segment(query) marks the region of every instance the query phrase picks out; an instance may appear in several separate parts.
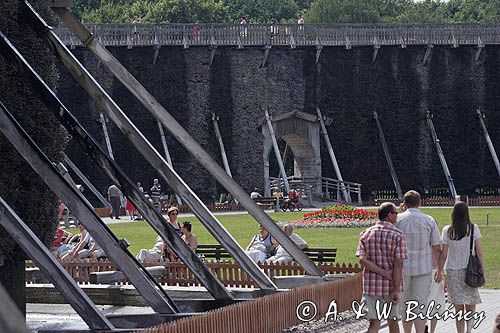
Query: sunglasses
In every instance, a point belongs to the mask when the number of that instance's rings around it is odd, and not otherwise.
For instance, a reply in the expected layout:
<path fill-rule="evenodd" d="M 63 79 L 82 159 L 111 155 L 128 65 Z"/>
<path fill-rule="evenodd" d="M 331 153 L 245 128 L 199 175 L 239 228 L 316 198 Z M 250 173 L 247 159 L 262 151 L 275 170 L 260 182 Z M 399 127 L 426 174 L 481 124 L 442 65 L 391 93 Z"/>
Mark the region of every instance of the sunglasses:
<path fill-rule="evenodd" d="M 398 215 L 398 212 L 396 211 L 392 211 L 394 212 L 390 212 L 390 213 Z"/>
<path fill-rule="evenodd" d="M 172 212 L 168 215 L 178 215 L 178 212 Z"/>

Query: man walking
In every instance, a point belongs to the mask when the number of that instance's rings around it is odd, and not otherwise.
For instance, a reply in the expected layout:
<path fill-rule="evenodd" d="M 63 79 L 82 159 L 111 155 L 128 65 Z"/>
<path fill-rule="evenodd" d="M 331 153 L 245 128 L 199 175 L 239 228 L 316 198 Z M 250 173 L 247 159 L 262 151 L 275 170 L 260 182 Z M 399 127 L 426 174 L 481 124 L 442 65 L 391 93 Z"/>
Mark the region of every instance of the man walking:
<path fill-rule="evenodd" d="M 120 216 L 120 204 L 121 192 L 118 188 L 118 187 L 113 184 L 108 189 L 108 200 L 111 205 L 112 209 L 111 215 L 110 216 L 111 218 L 115 217 L 116 219 L 120 219 L 119 214 Z"/>
<path fill-rule="evenodd" d="M 390 333 L 399 333 L 399 309 L 398 305 L 401 289 L 403 260 L 407 258 L 407 251 L 404 234 L 397 228 L 394 225 L 397 219 L 397 213 L 395 205 L 388 202 L 381 204 L 378 210 L 378 214 L 380 221 L 373 226 L 361 233 L 357 250 L 356 255 L 359 259 L 360 264 L 364 265 L 363 280 L 363 299 L 365 303 L 364 309 L 367 310 L 366 318 L 370 320 L 369 333 L 379 332 L 380 324 L 380 320 L 377 309 L 390 309 L 390 313 L 387 319 Z"/>
<path fill-rule="evenodd" d="M 158 179 L 154 179 L 153 181 L 153 185 L 150 190 L 151 192 L 151 197 L 153 201 L 153 205 L 155 208 L 159 210 L 160 209 L 161 191 L 161 184 L 160 184 Z"/>
<path fill-rule="evenodd" d="M 396 225 L 405 235 L 408 248 L 408 259 L 403 262 L 404 274 L 403 278 L 404 286 L 401 302 L 402 308 L 407 301 L 417 301 L 420 305 L 411 311 L 415 314 L 422 313 L 426 314 L 432 275 L 432 261 L 433 251 L 436 258 L 439 258 L 441 251 L 441 245 L 438 226 L 434 219 L 420 211 L 421 198 L 418 192 L 412 190 L 405 193 L 404 198 L 404 205 L 407 210 L 398 217 Z M 414 322 L 417 333 L 424 333 L 426 320 L 424 319 L 416 319 L 412 321 L 403 322 L 404 333 L 410 333 Z M 442 279 L 442 271 L 439 267 L 435 277 L 436 283 Z M 425 305 L 423 309 L 419 307 Z"/>

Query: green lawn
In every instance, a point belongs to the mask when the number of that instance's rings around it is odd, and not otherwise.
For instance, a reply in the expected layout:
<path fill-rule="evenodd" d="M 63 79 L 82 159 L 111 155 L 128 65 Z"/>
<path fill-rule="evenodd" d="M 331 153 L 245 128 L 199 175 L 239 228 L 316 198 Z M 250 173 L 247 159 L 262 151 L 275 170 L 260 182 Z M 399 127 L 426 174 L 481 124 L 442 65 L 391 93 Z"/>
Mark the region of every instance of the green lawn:
<path fill-rule="evenodd" d="M 480 226 L 482 237 L 482 245 L 486 260 L 486 268 L 487 288 L 500 289 L 500 208 L 470 208 L 471 220 Z M 327 229 L 299 229 L 295 231 L 309 243 L 310 247 L 337 247 L 337 262 L 358 262 L 354 254 L 357 245 L 359 234 L 363 228 L 329 228 Z M 126 238 L 131 242 L 130 251 L 135 254 L 142 248 L 151 248 L 156 235 L 146 222 L 135 222 L 108 225 L 119 238 Z M 258 224 L 248 215 L 221 215 L 217 217 L 220 221 L 242 247 L 246 247 L 254 234 L 258 233 Z M 197 235 L 200 244 L 218 243 L 195 217 L 180 218 L 181 222 L 189 219 L 193 225 L 193 232 Z M 441 209 L 423 209 L 423 211 L 433 216 L 436 220 L 441 230 L 450 220 L 451 207 Z M 271 218 L 278 221 L 285 221 L 301 219 L 303 213 L 289 212 L 285 213 L 270 213 Z M 489 214 L 489 226 L 485 223 Z"/>

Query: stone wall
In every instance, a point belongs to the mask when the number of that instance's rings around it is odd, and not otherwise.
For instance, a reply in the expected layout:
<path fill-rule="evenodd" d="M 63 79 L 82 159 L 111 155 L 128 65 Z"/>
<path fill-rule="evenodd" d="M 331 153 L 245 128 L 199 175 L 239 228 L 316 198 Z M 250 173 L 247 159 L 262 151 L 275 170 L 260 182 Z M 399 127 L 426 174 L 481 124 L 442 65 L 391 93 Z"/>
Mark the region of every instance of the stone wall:
<path fill-rule="evenodd" d="M 500 187 L 500 181 L 480 129 L 475 110 L 479 107 L 486 113 L 487 125 L 494 144 L 500 147 L 500 107 L 500 47 L 487 46 L 478 62 L 474 61 L 476 47 L 434 47 L 430 60 L 426 66 L 422 65 L 425 49 L 414 47 L 405 48 L 385 47 L 380 50 L 376 63 L 372 64 L 373 48 L 323 48 L 319 67 L 315 63 L 315 49 L 300 49 L 272 48 L 265 68 L 261 68 L 264 51 L 259 48 L 218 48 L 211 68 L 210 50 L 204 47 L 178 48 L 160 48 L 157 63 L 153 64 L 153 48 L 110 48 L 115 55 L 209 153 L 222 165 L 211 121 L 211 111 L 219 115 L 222 134 L 234 178 L 247 190 L 263 185 L 263 170 L 262 163 L 263 139 L 259 125 L 265 107 L 272 115 L 298 110 L 315 114 L 316 104 L 333 122 L 328 130 L 344 179 L 361 183 L 365 194 L 375 189 L 392 189 L 393 185 L 382 150 L 372 112 L 378 112 L 403 190 L 414 188 L 419 190 L 447 187 L 425 119 L 426 110 L 434 112 L 434 124 L 458 191 L 463 194 L 479 187 Z M 76 48 L 75 53 L 95 73 L 111 95 L 156 147 L 162 152 L 157 124 L 145 109 L 84 49 Z M 175 169 L 204 200 L 210 200 L 223 190 L 180 145 L 167 135 L 167 140 Z M 62 98 L 96 137 L 105 145 L 95 106 L 86 94 L 79 89 L 65 69 L 61 68 L 60 94 Z M 134 180 L 141 181 L 148 190 L 154 177 L 158 176 L 112 125 L 108 124 L 116 159 Z M 76 145 L 72 143 L 69 155 L 101 190 L 105 191 L 109 183 Z M 322 174 L 327 177 L 335 176 L 324 144 L 322 150 Z"/>

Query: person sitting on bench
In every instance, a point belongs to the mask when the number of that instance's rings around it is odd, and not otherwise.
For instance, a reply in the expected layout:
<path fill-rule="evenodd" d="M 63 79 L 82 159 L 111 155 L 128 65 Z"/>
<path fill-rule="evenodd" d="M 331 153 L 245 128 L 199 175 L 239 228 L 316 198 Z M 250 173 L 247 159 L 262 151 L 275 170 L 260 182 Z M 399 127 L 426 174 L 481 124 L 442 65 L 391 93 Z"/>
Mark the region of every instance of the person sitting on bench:
<path fill-rule="evenodd" d="M 198 245 L 198 243 L 196 235 L 191 232 L 192 228 L 192 224 L 188 221 L 184 221 L 182 227 L 182 234 L 183 232 L 182 238 L 188 245 L 191 249 L 191 250 L 196 251 L 196 249 Z"/>
<path fill-rule="evenodd" d="M 286 224 L 283 229 L 284 233 L 291 238 L 294 243 L 302 250 L 307 248 L 308 246 L 307 242 L 301 237 L 293 232 L 293 226 L 290 224 Z M 293 260 L 293 258 L 280 244 L 277 248 L 275 255 L 266 260 L 266 263 L 284 262 L 288 262 Z"/>
<path fill-rule="evenodd" d="M 271 237 L 267 230 L 261 225 L 259 234 L 255 235 L 250 243 L 247 247 L 245 252 L 253 261 L 262 263 L 266 260 L 270 253 L 270 249 L 273 245 L 271 241 Z"/>
<path fill-rule="evenodd" d="M 164 249 L 164 244 L 163 239 L 159 236 L 157 236 L 153 248 L 149 249 L 141 249 L 137 255 L 136 257 L 137 259 L 140 263 L 149 262 L 157 262 L 162 260 L 163 253 Z"/>
<path fill-rule="evenodd" d="M 262 196 L 259 192 L 259 190 L 260 189 L 256 188 L 251 192 L 250 197 L 252 200 L 257 201 L 258 199 L 262 198 Z"/>

